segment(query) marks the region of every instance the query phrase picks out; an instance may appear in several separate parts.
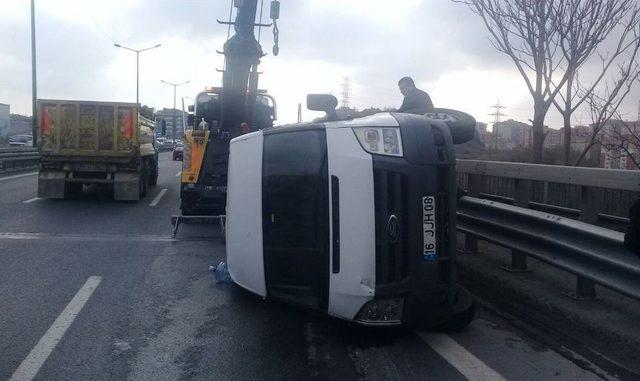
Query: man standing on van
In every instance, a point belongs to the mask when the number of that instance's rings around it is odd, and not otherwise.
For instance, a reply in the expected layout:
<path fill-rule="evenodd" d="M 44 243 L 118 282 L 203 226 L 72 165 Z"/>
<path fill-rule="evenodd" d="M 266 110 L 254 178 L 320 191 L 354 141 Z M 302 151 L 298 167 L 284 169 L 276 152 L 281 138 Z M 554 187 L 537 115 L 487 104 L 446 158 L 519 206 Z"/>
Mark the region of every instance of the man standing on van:
<path fill-rule="evenodd" d="M 403 77 L 398 84 L 400 91 L 404 97 L 403 103 L 397 111 L 404 113 L 422 114 L 433 111 L 434 107 L 429 95 L 425 92 L 417 88 L 412 78 L 408 77 Z"/>

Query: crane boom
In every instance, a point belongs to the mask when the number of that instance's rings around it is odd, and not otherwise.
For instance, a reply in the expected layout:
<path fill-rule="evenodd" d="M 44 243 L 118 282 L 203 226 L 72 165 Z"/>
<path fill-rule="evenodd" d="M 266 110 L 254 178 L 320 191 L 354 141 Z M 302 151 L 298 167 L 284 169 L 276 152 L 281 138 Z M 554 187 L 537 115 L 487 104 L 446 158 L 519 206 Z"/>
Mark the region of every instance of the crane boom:
<path fill-rule="evenodd" d="M 275 117 L 275 102 L 272 107 L 264 103 L 274 99 L 262 93 L 258 94 L 258 67 L 261 58 L 265 55 L 254 33 L 258 4 L 258 0 L 236 0 L 237 14 L 234 22 L 219 22 L 234 25 L 234 34 L 224 44 L 222 53 L 225 57 L 225 66 L 223 72 L 222 87 L 199 94 L 196 99 L 194 122 L 194 130 L 185 132 L 185 140 L 181 195 L 181 207 L 183 215 L 219 215 L 224 214 L 226 203 L 227 176 L 230 140 L 245 133 L 271 126 Z M 272 19 L 278 18 L 279 2 L 275 0 L 275 14 L 272 7 Z"/>
<path fill-rule="evenodd" d="M 257 0 L 244 0 L 240 4 L 235 22 L 235 33 L 224 45 L 223 53 L 226 61 L 223 77 L 221 113 L 221 129 L 229 132 L 232 138 L 240 135 L 240 124 L 244 122 L 253 125 L 254 106 L 256 99 L 257 81 L 255 81 L 256 89 L 252 89 L 249 85 L 249 78 L 252 72 L 257 72 L 257 67 L 260 62 L 260 58 L 264 56 L 261 46 L 255 38 L 254 29 L 257 6 Z"/>

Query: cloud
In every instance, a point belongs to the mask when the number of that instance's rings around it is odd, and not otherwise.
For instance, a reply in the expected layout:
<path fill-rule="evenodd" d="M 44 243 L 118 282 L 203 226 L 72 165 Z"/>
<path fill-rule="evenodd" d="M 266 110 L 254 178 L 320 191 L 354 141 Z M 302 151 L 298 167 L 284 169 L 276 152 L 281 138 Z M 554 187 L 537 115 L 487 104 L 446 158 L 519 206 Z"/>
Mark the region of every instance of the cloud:
<path fill-rule="evenodd" d="M 479 18 L 463 5 L 444 0 L 404 0 L 393 2 L 378 0 L 281 0 L 280 55 L 263 57 L 261 85 L 278 97 L 281 121 L 296 121 L 298 103 L 304 103 L 304 94 L 314 92 L 331 92 L 339 94 L 343 76 L 352 79 L 352 104 L 357 107 L 397 107 L 402 101 L 396 85 L 400 77 L 410 75 L 431 94 L 436 104 L 468 110 L 479 120 L 489 120 L 490 107 L 498 98 L 510 108 L 506 112 L 526 121 L 531 109 L 524 85 L 508 57 L 495 51 L 489 42 L 487 31 Z M 193 96 L 207 85 L 220 85 L 221 75 L 214 69 L 222 67 L 223 58 L 214 51 L 221 49 L 227 35 L 227 28 L 215 21 L 228 19 L 230 1 L 191 0 L 187 1 L 115 0 L 49 0 L 37 2 L 38 72 L 39 96 L 60 98 L 135 101 L 135 54 L 113 47 L 113 41 L 136 48 L 162 43 L 162 48 L 140 54 L 140 98 L 143 103 L 158 107 L 172 107 L 173 89 L 161 83 L 161 79 L 174 82 L 190 80 L 190 84 L 178 89 L 178 96 Z M 11 103 L 13 111 L 30 114 L 30 41 L 28 0 L 0 1 L 3 22 L 0 26 L 0 102 Z M 271 29 L 262 29 L 261 40 L 264 51 L 270 54 L 273 38 Z M 268 22 L 268 0 L 266 3 L 263 22 Z M 315 115 L 304 109 L 305 120 Z M 624 110 L 635 109 L 631 103 Z"/>

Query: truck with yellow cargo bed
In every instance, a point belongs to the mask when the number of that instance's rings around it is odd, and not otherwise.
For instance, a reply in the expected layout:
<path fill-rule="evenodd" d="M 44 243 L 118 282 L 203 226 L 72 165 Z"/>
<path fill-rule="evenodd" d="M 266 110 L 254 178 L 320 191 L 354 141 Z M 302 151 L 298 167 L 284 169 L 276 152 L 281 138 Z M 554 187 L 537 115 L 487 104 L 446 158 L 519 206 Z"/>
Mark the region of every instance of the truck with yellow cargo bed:
<path fill-rule="evenodd" d="M 64 198 L 80 193 L 85 185 L 97 184 L 112 187 L 115 200 L 138 200 L 146 195 L 149 186 L 153 186 L 157 183 L 158 173 L 158 154 L 154 141 L 154 122 L 140 115 L 138 103 L 106 102 L 40 99 L 37 104 L 38 116 L 38 149 L 41 156 L 40 160 L 38 184 L 38 197 L 47 198 Z"/>

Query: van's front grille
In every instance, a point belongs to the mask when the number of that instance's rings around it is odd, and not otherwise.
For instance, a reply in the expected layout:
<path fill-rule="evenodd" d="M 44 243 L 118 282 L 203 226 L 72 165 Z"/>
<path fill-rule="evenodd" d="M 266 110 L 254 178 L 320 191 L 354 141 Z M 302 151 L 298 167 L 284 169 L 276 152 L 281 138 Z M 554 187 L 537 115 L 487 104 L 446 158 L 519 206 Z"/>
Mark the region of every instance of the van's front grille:
<path fill-rule="evenodd" d="M 409 275 L 409 240 L 408 177 L 403 174 L 374 168 L 374 188 L 376 235 L 376 285 L 382 285 L 401 281 Z"/>

